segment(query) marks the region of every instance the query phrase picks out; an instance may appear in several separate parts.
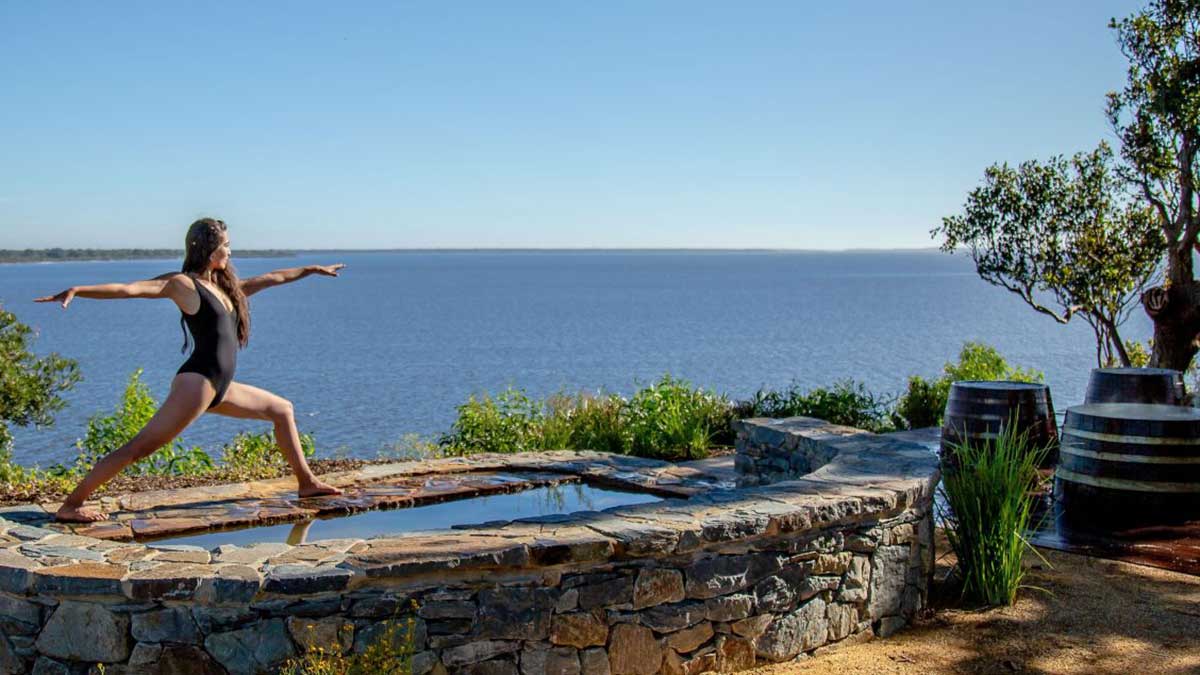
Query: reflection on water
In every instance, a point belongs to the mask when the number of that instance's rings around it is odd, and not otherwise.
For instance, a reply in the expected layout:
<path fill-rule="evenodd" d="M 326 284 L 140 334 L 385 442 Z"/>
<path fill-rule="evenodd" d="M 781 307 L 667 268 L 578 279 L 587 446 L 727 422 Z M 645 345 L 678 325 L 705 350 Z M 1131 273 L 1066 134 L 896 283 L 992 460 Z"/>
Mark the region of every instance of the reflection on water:
<path fill-rule="evenodd" d="M 453 526 L 611 508 L 617 506 L 660 501 L 659 497 L 647 494 L 604 489 L 577 483 L 544 486 L 513 493 L 475 497 L 409 508 L 368 511 L 348 516 L 321 518 L 302 522 L 215 532 L 158 540 L 154 543 L 187 544 L 210 548 L 225 544 L 241 545 L 258 542 L 284 542 L 294 545 L 316 540 L 346 538 L 367 538 L 414 531 L 449 528 Z"/>

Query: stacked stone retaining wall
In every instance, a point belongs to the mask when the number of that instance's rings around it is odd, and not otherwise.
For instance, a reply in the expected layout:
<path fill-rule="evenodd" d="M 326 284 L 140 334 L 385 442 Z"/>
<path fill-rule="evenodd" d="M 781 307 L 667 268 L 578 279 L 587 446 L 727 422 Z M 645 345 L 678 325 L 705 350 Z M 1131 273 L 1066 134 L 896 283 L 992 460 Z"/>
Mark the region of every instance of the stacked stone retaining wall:
<path fill-rule="evenodd" d="M 414 673 L 532 674 L 536 673 L 643 674 L 741 670 L 759 663 L 785 661 L 839 642 L 889 634 L 906 623 L 925 601 L 933 558 L 930 514 L 937 459 L 920 446 L 804 418 L 745 421 L 738 424 L 738 465 L 745 487 L 614 509 L 389 538 L 202 549 L 109 542 L 5 522 L 0 531 L 0 673 L 78 673 L 105 663 L 105 673 L 273 673 L 282 662 L 317 644 L 332 650 L 361 652 L 387 632 L 389 620 L 408 627 Z"/>

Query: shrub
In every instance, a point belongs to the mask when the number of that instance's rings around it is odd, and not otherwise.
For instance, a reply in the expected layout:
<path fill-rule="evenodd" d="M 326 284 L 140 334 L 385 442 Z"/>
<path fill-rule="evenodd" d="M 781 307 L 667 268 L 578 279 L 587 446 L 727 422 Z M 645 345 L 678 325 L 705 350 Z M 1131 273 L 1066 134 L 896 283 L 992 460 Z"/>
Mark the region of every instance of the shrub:
<path fill-rule="evenodd" d="M 836 424 L 851 426 L 879 433 L 895 430 L 896 424 L 891 411 L 891 399 L 871 393 L 863 384 L 852 380 L 841 380 L 829 388 L 820 387 L 805 391 L 797 383 L 782 391 L 759 389 L 750 400 L 739 403 L 736 407 L 737 417 L 767 417 L 780 418 L 798 416 L 814 417 Z"/>
<path fill-rule="evenodd" d="M 596 395 L 581 393 L 574 398 L 571 410 L 571 434 L 568 448 L 585 449 L 623 454 L 630 445 L 630 440 L 623 421 L 623 415 L 626 402 L 621 396 L 614 394 L 606 395 Z"/>
<path fill-rule="evenodd" d="M 1009 380 L 1027 382 L 1042 382 L 1045 376 L 1039 371 L 1010 366 L 995 348 L 976 342 L 966 342 L 960 352 L 958 362 L 944 364 L 942 377 L 932 382 L 918 376 L 909 377 L 908 387 L 897 403 L 897 413 L 910 429 L 928 426 L 940 426 L 951 386 L 954 381 L 977 380 Z"/>
<path fill-rule="evenodd" d="M 625 423 L 628 430 L 630 454 L 667 459 L 685 459 L 705 456 L 718 421 L 726 417 L 730 403 L 724 398 L 709 391 L 692 388 L 686 380 L 676 379 L 667 374 L 656 383 L 640 390 L 630 399 L 626 407 Z"/>
<path fill-rule="evenodd" d="M 137 369 L 130 377 L 119 404 L 110 414 L 96 414 L 89 418 L 86 435 L 75 443 L 79 451 L 73 469 L 58 468 L 59 473 L 84 473 L 104 456 L 118 449 L 133 438 L 154 415 L 158 407 L 147 386 L 140 379 L 143 369 Z M 177 475 L 205 473 L 213 468 L 212 459 L 198 446 L 187 448 L 176 438 L 148 457 L 132 464 L 123 471 L 130 475 Z"/>
<path fill-rule="evenodd" d="M 1031 521 L 1032 508 L 1037 497 L 1031 492 L 1038 480 L 1038 469 L 1048 449 L 1042 447 L 1031 447 L 1026 435 L 1017 431 L 1018 425 L 1008 424 L 1003 427 L 997 439 L 988 443 L 965 442 L 952 448 L 956 455 L 955 469 L 944 474 L 940 489 L 946 504 L 943 515 L 947 536 L 958 560 L 957 569 L 963 584 L 963 595 L 971 600 L 991 605 L 1007 605 L 1012 603 L 1023 578 L 1022 557 L 1028 545 L 1023 536 Z"/>
<path fill-rule="evenodd" d="M 272 476 L 282 467 L 288 466 L 286 460 L 277 445 L 273 431 L 266 431 L 257 433 L 240 432 L 228 443 L 223 446 L 221 451 L 222 465 L 236 475 L 245 478 L 254 478 Z M 311 434 L 303 433 L 300 436 L 301 450 L 306 457 L 311 457 L 315 452 L 315 442 Z"/>
<path fill-rule="evenodd" d="M 18 321 L 13 313 L 0 309 L 0 484 L 15 485 L 37 480 L 39 472 L 11 463 L 12 437 L 8 425 L 45 427 L 53 425 L 53 414 L 66 405 L 60 394 L 71 389 L 81 379 L 76 362 L 53 354 L 38 359 L 29 351 L 33 330 Z"/>
<path fill-rule="evenodd" d="M 340 645 L 336 644 L 328 646 L 318 645 L 311 646 L 302 656 L 289 659 L 279 669 L 280 675 L 408 675 L 412 671 L 411 660 L 415 652 L 414 639 L 416 632 L 416 620 L 412 617 L 385 621 L 383 631 L 373 642 L 369 643 L 361 654 L 342 655 Z"/>
<path fill-rule="evenodd" d="M 457 418 L 450 433 L 442 437 L 439 442 L 451 453 L 460 454 L 484 452 L 511 453 L 541 449 L 542 406 L 533 401 L 522 391 L 510 387 L 495 397 L 484 394 L 478 399 L 472 394 L 467 402 L 457 408 Z"/>

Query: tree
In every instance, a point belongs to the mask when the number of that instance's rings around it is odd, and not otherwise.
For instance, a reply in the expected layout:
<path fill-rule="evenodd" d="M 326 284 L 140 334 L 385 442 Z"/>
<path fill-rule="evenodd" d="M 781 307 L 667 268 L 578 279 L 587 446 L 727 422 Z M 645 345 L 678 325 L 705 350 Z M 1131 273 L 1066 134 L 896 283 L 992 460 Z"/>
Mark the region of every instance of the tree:
<path fill-rule="evenodd" d="M 1144 292 L 1142 302 L 1155 327 L 1150 365 L 1185 370 L 1200 347 L 1200 286 L 1194 276 L 1192 254 L 1200 228 L 1200 209 L 1197 204 L 1196 183 L 1200 145 L 1200 0 L 1152 0 L 1148 8 L 1130 17 L 1109 22 L 1129 63 L 1126 85 L 1122 91 L 1108 93 L 1107 116 L 1121 143 L 1121 154 L 1126 163 L 1122 174 L 1152 208 L 1156 223 L 1164 238 L 1165 275 L 1162 284 Z"/>
<path fill-rule="evenodd" d="M 1150 208 L 1127 193 L 1108 144 L 1102 143 L 1093 151 L 1074 155 L 1069 161 L 1058 155 L 1043 163 L 1028 160 L 1015 169 L 1004 164 L 988 167 L 983 185 L 970 192 L 962 214 L 948 217 L 931 234 L 943 236 L 942 251 L 951 252 L 964 245 L 973 259 L 979 276 L 1018 295 L 1035 310 L 1064 324 L 1078 314 L 1095 332 L 1098 365 L 1117 357 L 1124 366 L 1131 363 L 1119 330 L 1156 274 L 1164 241 Z"/>
<path fill-rule="evenodd" d="M 53 354 L 39 359 L 29 352 L 29 345 L 33 331 L 27 326 L 19 322 L 13 314 L 0 307 L 0 475 L 10 459 L 12 437 L 8 427 L 10 423 L 19 426 L 50 426 L 53 422 L 53 414 L 65 405 L 60 394 L 72 388 L 80 379 L 76 362 Z"/>

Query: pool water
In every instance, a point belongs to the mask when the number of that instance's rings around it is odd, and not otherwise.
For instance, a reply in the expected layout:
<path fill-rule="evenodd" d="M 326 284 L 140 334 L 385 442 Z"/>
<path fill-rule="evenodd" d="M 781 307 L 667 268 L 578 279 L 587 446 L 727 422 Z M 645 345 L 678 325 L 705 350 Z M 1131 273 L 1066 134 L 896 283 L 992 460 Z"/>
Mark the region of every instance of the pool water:
<path fill-rule="evenodd" d="M 207 532 L 157 539 L 149 544 L 194 545 L 209 549 L 222 545 L 242 545 L 265 542 L 280 542 L 296 545 L 315 540 L 350 538 L 360 539 L 416 531 L 442 529 L 499 520 L 509 520 L 554 514 L 600 510 L 618 506 L 661 501 L 660 497 L 648 494 L 600 488 L 583 483 L 570 483 L 533 488 L 517 492 L 474 497 L 409 508 L 366 511 L 346 516 L 323 518 L 284 524 Z"/>

